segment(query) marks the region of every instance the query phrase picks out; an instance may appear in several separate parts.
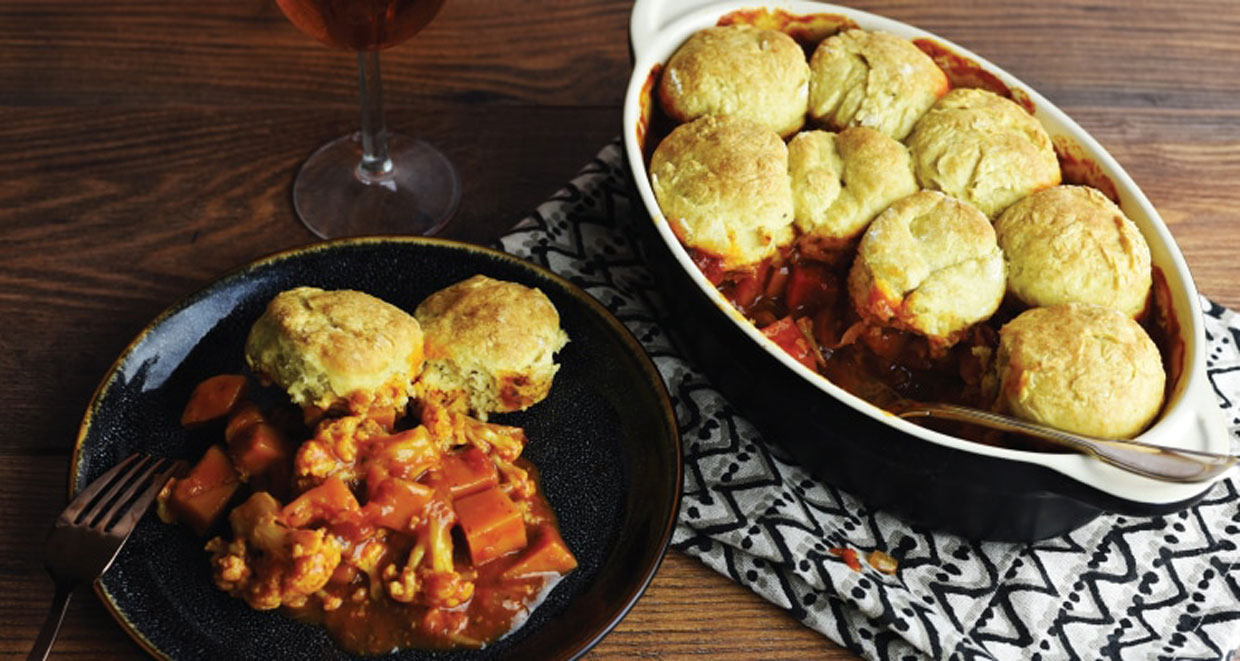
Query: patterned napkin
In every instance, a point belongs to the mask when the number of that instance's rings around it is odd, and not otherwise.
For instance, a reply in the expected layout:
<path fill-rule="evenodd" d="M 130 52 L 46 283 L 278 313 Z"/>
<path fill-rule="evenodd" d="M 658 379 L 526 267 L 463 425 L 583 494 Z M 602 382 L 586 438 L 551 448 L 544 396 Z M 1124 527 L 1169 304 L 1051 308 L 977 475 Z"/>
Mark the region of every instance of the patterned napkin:
<path fill-rule="evenodd" d="M 682 506 L 672 545 L 759 594 L 839 644 L 871 659 L 1223 659 L 1240 647 L 1240 499 L 1235 479 L 1219 482 L 1197 506 L 1172 515 L 1147 518 L 1106 515 L 1067 535 L 1032 544 L 982 543 L 911 526 L 887 513 L 869 510 L 852 495 L 815 480 L 732 409 L 659 326 L 668 309 L 635 249 L 632 223 L 646 220 L 639 200 L 630 200 L 629 174 L 619 142 L 606 146 L 581 173 L 500 241 L 504 250 L 549 268 L 585 289 L 621 319 L 647 350 L 669 388 L 681 427 L 686 465 Z M 1240 315 L 1203 299 L 1210 345 L 1209 372 L 1236 446 L 1240 446 Z M 895 575 L 880 573 L 864 560 L 872 549 L 888 553 L 899 562 Z"/>

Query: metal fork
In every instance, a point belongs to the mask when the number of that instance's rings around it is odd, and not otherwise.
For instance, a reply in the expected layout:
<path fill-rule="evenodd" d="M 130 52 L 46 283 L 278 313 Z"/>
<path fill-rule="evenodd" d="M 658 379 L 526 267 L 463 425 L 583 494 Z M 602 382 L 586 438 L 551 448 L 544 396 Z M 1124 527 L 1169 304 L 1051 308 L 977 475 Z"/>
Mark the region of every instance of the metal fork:
<path fill-rule="evenodd" d="M 55 595 L 48 615 L 27 660 L 43 661 L 47 657 L 61 625 L 71 593 L 80 585 L 97 579 L 108 569 L 138 522 L 167 480 L 174 475 L 183 472 L 187 462 L 154 457 L 141 453 L 134 453 L 88 486 L 73 500 L 56 521 L 48 539 L 45 565 L 55 584 Z"/>

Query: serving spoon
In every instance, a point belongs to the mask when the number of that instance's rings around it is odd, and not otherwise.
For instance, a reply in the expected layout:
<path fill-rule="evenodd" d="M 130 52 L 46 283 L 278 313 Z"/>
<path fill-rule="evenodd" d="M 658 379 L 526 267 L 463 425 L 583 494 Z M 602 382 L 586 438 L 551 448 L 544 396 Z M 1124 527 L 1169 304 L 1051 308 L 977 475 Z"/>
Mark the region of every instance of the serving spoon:
<path fill-rule="evenodd" d="M 926 403 L 906 399 L 890 391 L 879 397 L 865 398 L 902 419 L 927 417 L 969 423 L 1001 431 L 1021 433 L 1083 453 L 1127 471 L 1162 481 L 1181 483 L 1195 483 L 1208 481 L 1227 471 L 1240 460 L 1239 456 L 1167 447 L 1133 440 L 1109 439 L 1076 434 L 1044 425 L 993 412 L 947 403 Z"/>

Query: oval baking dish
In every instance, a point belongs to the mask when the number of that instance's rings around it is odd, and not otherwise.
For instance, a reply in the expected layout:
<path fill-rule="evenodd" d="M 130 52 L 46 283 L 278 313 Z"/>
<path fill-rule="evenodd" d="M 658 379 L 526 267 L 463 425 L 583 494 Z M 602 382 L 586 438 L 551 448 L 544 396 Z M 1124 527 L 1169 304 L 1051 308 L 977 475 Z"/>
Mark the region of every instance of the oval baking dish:
<path fill-rule="evenodd" d="M 1063 534 L 1108 511 L 1146 516 L 1178 510 L 1199 500 L 1213 484 L 1171 484 L 1133 475 L 1081 455 L 1033 452 L 971 442 L 904 421 L 850 393 L 796 361 L 743 317 L 699 270 L 659 210 L 646 169 L 644 144 L 659 69 L 690 35 L 737 11 L 767 10 L 799 22 L 809 15 L 829 15 L 865 29 L 886 31 L 936 49 L 1012 91 L 1010 95 L 1031 110 L 1057 144 L 1062 162 L 1066 157 L 1092 171 L 1092 181 L 1106 182 L 1126 215 L 1136 223 L 1150 247 L 1153 265 L 1165 278 L 1169 312 L 1177 327 L 1182 366 L 1170 389 L 1161 417 L 1138 438 L 1149 443 L 1223 453 L 1230 444 L 1205 369 L 1205 339 L 1199 298 L 1182 255 L 1156 210 L 1127 174 L 1098 143 L 1052 103 L 1009 74 L 966 49 L 910 25 L 846 7 L 809 2 L 777 2 L 762 6 L 741 2 L 709 4 L 638 0 L 632 14 L 631 33 L 635 64 L 624 99 L 623 140 L 638 194 L 653 221 L 637 223 L 647 258 L 676 307 L 676 321 L 699 363 L 726 395 L 768 435 L 826 480 L 859 495 L 871 506 L 892 510 L 914 523 L 950 530 L 970 537 L 999 540 L 1032 540 Z"/>

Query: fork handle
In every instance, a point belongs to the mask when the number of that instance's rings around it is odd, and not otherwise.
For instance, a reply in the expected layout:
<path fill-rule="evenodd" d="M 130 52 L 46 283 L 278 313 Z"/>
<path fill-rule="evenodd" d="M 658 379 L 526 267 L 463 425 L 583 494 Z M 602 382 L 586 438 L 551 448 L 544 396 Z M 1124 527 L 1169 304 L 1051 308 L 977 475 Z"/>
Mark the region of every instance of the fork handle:
<path fill-rule="evenodd" d="M 50 609 L 33 647 L 27 658 L 27 661 L 44 661 L 49 654 L 62 623 L 73 588 L 73 586 L 63 582 L 57 581 L 53 600 Z"/>

